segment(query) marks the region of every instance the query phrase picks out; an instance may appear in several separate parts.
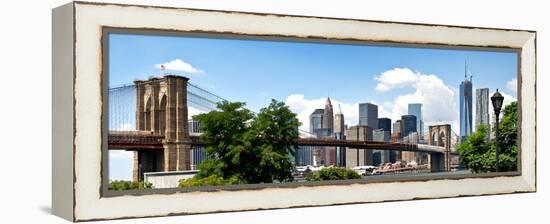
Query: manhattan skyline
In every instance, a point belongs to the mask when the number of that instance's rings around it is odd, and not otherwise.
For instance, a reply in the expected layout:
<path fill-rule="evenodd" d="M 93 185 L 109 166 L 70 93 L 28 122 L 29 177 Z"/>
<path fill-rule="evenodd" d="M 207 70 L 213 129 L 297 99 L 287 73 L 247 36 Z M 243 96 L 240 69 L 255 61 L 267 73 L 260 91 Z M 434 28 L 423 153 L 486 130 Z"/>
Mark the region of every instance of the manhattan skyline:
<path fill-rule="evenodd" d="M 306 120 L 312 108 L 323 107 L 326 97 L 330 97 L 335 105 L 341 104 L 346 120 L 356 124 L 358 117 L 352 114 L 359 103 L 371 102 L 379 106 L 380 117 L 388 117 L 394 120 L 407 113 L 407 103 L 422 103 L 424 107 L 424 122 L 443 121 L 458 124 L 458 87 L 464 76 L 464 61 L 468 60 L 468 72 L 474 75 L 473 88 L 487 87 L 491 93 L 497 88 L 506 95 L 516 98 L 516 93 L 506 87 L 517 77 L 516 53 L 422 48 L 411 48 L 359 45 L 271 41 L 261 41 L 138 35 L 114 34 L 110 36 L 110 85 L 114 86 L 130 83 L 135 79 L 144 79 L 152 75 L 161 75 L 158 65 L 165 64 L 168 72 L 189 77 L 190 81 L 232 101 L 244 101 L 252 111 L 257 111 L 272 98 L 287 102 L 292 109 L 299 114 L 300 121 Z M 440 94 L 444 99 L 431 99 L 432 91 L 447 91 Z M 442 115 L 442 111 L 447 111 L 451 106 L 455 107 L 457 112 L 451 115 Z M 452 96 L 451 103 L 444 103 Z M 306 122 L 302 127 L 309 127 Z"/>
<path fill-rule="evenodd" d="M 447 122 L 458 133 L 458 117 L 459 84 L 464 78 L 464 61 L 468 61 L 469 73 L 474 75 L 473 88 L 490 88 L 490 95 L 498 88 L 508 101 L 516 98 L 513 83 L 517 76 L 517 57 L 516 53 L 443 49 L 338 44 L 224 39 L 112 34 L 110 38 L 109 57 L 110 87 L 130 83 L 135 79 L 145 79 L 150 76 L 161 76 L 160 65 L 164 65 L 169 73 L 190 77 L 191 82 L 232 101 L 242 101 L 247 103 L 247 107 L 256 112 L 262 107 L 266 106 L 271 98 L 283 101 L 297 114 L 304 131 L 309 129 L 309 116 L 315 108 L 323 108 L 328 96 L 334 106 L 341 106 L 346 124 L 358 124 L 359 103 L 373 103 L 378 105 L 378 117 L 387 117 L 395 121 L 407 113 L 408 103 L 421 103 L 425 128 L 432 122 Z"/>

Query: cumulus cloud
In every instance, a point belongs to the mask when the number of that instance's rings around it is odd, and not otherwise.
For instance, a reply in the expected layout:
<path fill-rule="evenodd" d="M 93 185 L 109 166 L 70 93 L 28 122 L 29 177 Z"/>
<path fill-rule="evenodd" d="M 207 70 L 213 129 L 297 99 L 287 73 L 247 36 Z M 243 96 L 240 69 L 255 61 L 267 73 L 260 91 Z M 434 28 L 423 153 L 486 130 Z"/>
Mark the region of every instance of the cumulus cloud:
<path fill-rule="evenodd" d="M 161 63 L 159 64 L 155 64 L 154 67 L 160 70 L 163 65 L 166 70 L 168 70 L 179 71 L 191 74 L 200 74 L 204 73 L 204 71 L 198 68 L 194 67 L 190 64 L 180 59 L 175 59 L 168 62 Z"/>
<path fill-rule="evenodd" d="M 388 91 L 395 88 L 399 88 L 409 86 L 417 82 L 418 82 L 418 74 L 416 74 L 408 68 L 395 68 L 384 72 L 374 78 L 378 83 L 374 90 L 382 92 Z"/>
<path fill-rule="evenodd" d="M 396 96 L 391 102 L 384 102 L 382 110 L 387 111 L 387 116 L 394 121 L 400 119 L 401 116 L 408 114 L 408 104 L 413 103 L 422 103 L 422 107 L 423 119 L 425 123 L 444 123 L 457 124 L 458 114 L 457 102 L 458 96 L 458 91 L 454 88 L 445 84 L 440 78 L 435 75 L 431 75 L 415 72 L 407 68 L 397 68 L 384 72 L 375 78 L 378 83 L 376 89 L 378 91 L 388 91 L 397 88 L 410 87 L 414 89 L 414 92 Z"/>
<path fill-rule="evenodd" d="M 374 78 L 378 81 L 377 90 L 387 92 L 395 88 L 411 87 L 414 90 L 410 93 L 396 96 L 390 101 L 379 103 L 372 101 L 369 102 L 378 105 L 378 117 L 389 117 L 394 122 L 400 119 L 402 115 L 408 114 L 408 103 L 419 103 L 423 104 L 422 110 L 425 127 L 429 124 L 440 124 L 447 123 L 452 125 L 454 129 L 458 129 L 458 90 L 445 84 L 442 80 L 435 75 L 429 75 L 416 72 L 406 68 L 400 68 L 387 71 Z M 300 129 L 309 131 L 309 115 L 316 109 L 324 107 L 327 98 L 309 99 L 305 98 L 303 94 L 292 94 L 285 99 L 285 103 L 289 105 L 290 109 L 298 115 L 298 119 L 303 123 Z M 336 99 L 331 99 L 335 114 L 338 110 L 338 103 L 341 106 L 345 119 L 346 126 L 358 125 L 358 103 L 343 102 Z M 400 74 L 405 77 L 398 80 L 391 80 L 392 77 L 398 77 Z"/>
<path fill-rule="evenodd" d="M 517 94 L 517 79 L 515 78 L 511 80 L 506 83 L 506 87 L 511 91 L 516 94 Z"/>

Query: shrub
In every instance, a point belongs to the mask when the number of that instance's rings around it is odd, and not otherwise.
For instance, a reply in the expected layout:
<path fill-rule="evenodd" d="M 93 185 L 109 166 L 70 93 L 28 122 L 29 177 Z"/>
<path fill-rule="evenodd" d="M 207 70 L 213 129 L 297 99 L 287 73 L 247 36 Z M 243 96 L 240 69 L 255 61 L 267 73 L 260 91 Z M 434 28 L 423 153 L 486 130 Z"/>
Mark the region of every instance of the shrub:
<path fill-rule="evenodd" d="M 116 180 L 114 181 L 110 181 L 108 189 L 110 190 L 114 190 L 118 191 L 123 190 L 142 189 L 149 189 L 153 188 L 153 185 L 151 183 L 143 182 L 137 182 L 120 180 Z"/>
<path fill-rule="evenodd" d="M 341 167 L 330 167 L 328 168 L 324 168 L 306 177 L 306 180 L 311 181 L 333 180 L 359 179 L 362 177 L 356 172 L 350 169 Z"/>
<path fill-rule="evenodd" d="M 181 187 L 201 186 L 205 186 L 226 185 L 243 183 L 235 176 L 228 179 L 224 179 L 223 177 L 214 174 L 210 176 L 202 178 L 196 176 L 192 178 L 186 179 L 181 179 L 179 182 L 178 186 Z"/>

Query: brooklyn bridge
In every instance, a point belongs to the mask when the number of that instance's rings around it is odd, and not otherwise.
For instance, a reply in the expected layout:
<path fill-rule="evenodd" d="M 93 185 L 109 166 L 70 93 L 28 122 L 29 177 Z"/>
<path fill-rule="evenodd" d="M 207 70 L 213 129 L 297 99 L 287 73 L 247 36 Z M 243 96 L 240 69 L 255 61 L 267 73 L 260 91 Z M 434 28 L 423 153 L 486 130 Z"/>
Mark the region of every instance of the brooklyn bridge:
<path fill-rule="evenodd" d="M 204 146 L 198 124 L 189 120 L 190 108 L 204 112 L 216 110 L 216 104 L 224 100 L 223 98 L 189 82 L 187 77 L 172 75 L 166 75 L 162 77 L 134 81 L 134 83 L 109 89 L 108 106 L 109 125 L 108 140 L 108 150 L 125 150 L 134 152 L 133 179 L 137 181 L 141 180 L 145 172 L 173 171 L 183 171 L 191 169 L 191 150 Z M 450 171 L 451 163 L 451 156 L 456 154 L 451 145 L 451 129 L 449 124 L 429 126 L 427 144 L 416 144 L 392 142 L 345 140 L 312 138 L 310 133 L 300 130 L 300 136 L 296 141 L 299 146 L 318 146 L 341 147 L 347 150 L 361 149 L 418 152 L 429 154 L 430 160 L 429 165 L 431 172 L 441 172 Z"/>

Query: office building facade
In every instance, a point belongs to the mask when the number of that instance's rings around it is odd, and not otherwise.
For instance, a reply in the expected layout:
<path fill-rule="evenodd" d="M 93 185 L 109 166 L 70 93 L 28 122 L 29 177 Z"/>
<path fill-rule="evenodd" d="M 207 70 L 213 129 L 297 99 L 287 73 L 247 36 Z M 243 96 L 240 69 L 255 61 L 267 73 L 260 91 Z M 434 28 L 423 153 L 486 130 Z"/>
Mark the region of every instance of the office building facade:
<path fill-rule="evenodd" d="M 418 155 L 419 156 L 418 152 L 404 151 L 401 153 L 402 160 L 408 163 L 414 162 L 418 164 L 419 159 Z M 418 140 L 419 138 L 418 133 L 413 131 L 414 132 L 409 132 L 408 134 L 403 137 L 403 142 L 406 143 L 414 144 L 418 144 Z"/>
<path fill-rule="evenodd" d="M 352 168 L 357 166 L 372 165 L 372 150 L 359 149 L 353 148 L 348 148 L 346 151 L 346 167 Z M 356 126 L 348 127 L 347 132 L 346 139 L 349 140 L 365 141 L 369 141 L 373 139 L 372 132 L 373 134 L 373 128 L 368 126 L 363 126 L 360 125 Z"/>
<path fill-rule="evenodd" d="M 397 121 L 393 123 L 392 128 L 393 129 L 391 135 L 390 141 L 393 142 L 400 142 L 402 141 L 401 132 L 401 120 L 397 120 Z M 393 162 L 399 161 L 401 160 L 402 152 L 400 151 L 392 151 L 390 155 L 390 161 Z"/>
<path fill-rule="evenodd" d="M 313 151 L 315 147 L 311 146 L 299 146 L 294 155 L 294 162 L 295 166 L 302 166 L 313 165 Z"/>
<path fill-rule="evenodd" d="M 359 125 L 362 126 L 367 126 L 373 128 L 378 128 L 378 106 L 374 104 L 368 103 L 363 103 L 359 104 Z"/>
<path fill-rule="evenodd" d="M 393 137 L 400 138 L 401 138 L 401 120 L 397 120 L 394 124 L 393 122 L 392 138 L 393 140 Z"/>
<path fill-rule="evenodd" d="M 417 121 L 416 128 L 417 128 L 416 131 L 419 135 L 419 138 L 422 138 L 422 133 L 424 133 L 424 127 L 422 115 L 422 104 L 418 103 L 414 103 L 412 104 L 408 104 L 408 113 L 409 115 L 413 115 L 415 116 Z"/>
<path fill-rule="evenodd" d="M 480 89 L 476 89 L 476 118 L 475 122 L 476 126 L 476 131 L 480 124 L 486 125 L 485 126 L 489 129 L 490 129 L 489 106 L 489 89 L 487 88 L 478 88 Z M 488 130 L 488 135 L 490 132 L 490 130 Z"/>
<path fill-rule="evenodd" d="M 335 138 L 339 140 L 344 140 L 345 138 L 346 127 L 344 118 L 344 114 L 342 112 L 340 106 L 339 109 L 334 118 L 334 127 L 333 129 Z M 345 147 L 336 147 L 336 165 L 339 166 L 345 166 Z"/>
<path fill-rule="evenodd" d="M 400 122 L 401 130 L 401 136 L 407 136 L 411 133 L 413 132 L 417 132 L 417 126 L 416 128 L 417 123 L 417 119 L 415 115 L 402 115 L 401 118 L 401 124 Z"/>
<path fill-rule="evenodd" d="M 379 118 L 378 121 L 378 129 L 383 129 L 385 131 L 391 132 L 392 125 L 391 120 L 390 118 Z"/>
<path fill-rule="evenodd" d="M 326 129 L 327 135 L 325 136 L 332 136 L 333 132 L 334 125 L 334 121 L 333 108 L 331 103 L 330 98 L 327 98 L 325 105 L 324 111 L 322 119 L 322 128 Z"/>
<path fill-rule="evenodd" d="M 310 128 L 309 132 L 313 134 L 315 134 L 317 130 L 322 129 L 323 118 L 324 114 L 324 110 L 322 109 L 317 109 L 310 115 L 309 120 L 310 118 Z"/>
<path fill-rule="evenodd" d="M 387 150 L 373 150 L 373 165 L 375 166 L 379 166 L 384 164 L 390 162 L 391 156 L 391 151 Z M 373 141 L 388 142 L 390 141 L 390 131 L 387 131 L 383 129 L 375 129 L 377 130 L 373 130 Z"/>
<path fill-rule="evenodd" d="M 466 137 L 472 133 L 472 84 L 471 77 L 468 81 L 465 76 L 465 80 L 460 84 L 459 97 L 459 105 L 460 137 L 460 141 L 464 141 Z"/>

